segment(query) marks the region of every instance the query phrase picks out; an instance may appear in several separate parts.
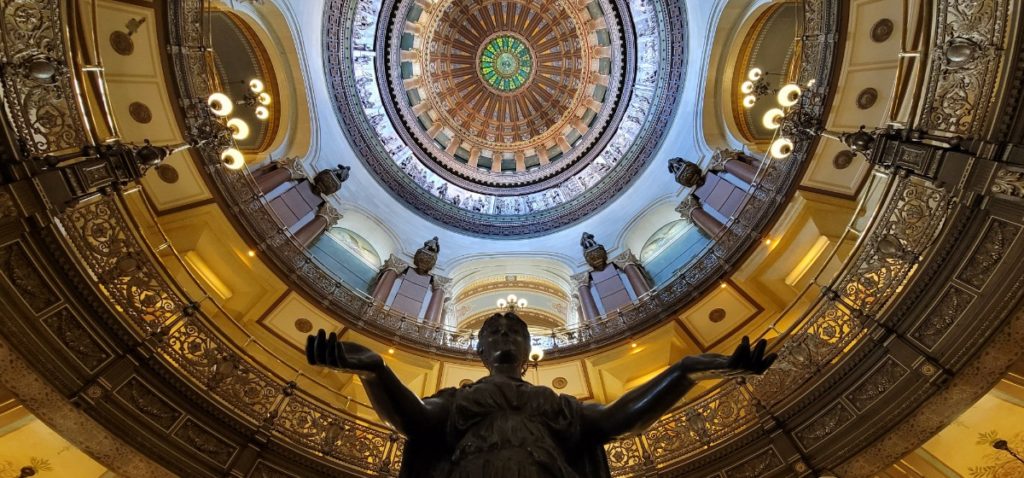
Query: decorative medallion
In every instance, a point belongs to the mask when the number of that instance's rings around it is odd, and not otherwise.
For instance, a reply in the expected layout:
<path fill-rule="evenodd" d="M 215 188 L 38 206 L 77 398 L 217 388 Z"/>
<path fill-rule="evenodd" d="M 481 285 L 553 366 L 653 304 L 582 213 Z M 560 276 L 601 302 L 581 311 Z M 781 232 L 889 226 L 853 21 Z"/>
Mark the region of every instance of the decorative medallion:
<path fill-rule="evenodd" d="M 852 163 L 857 154 L 852 151 L 848 150 L 844 150 L 837 153 L 833 159 L 832 163 L 835 169 L 840 170 L 848 168 Z"/>
<path fill-rule="evenodd" d="M 894 25 L 893 21 L 887 18 L 883 18 L 874 24 L 871 29 L 870 35 L 873 41 L 879 43 L 883 43 L 889 39 L 894 31 Z"/>
<path fill-rule="evenodd" d="M 709 312 L 708 318 L 710 322 L 715 323 L 719 323 L 723 321 L 726 317 L 726 311 L 721 308 L 715 308 Z"/>
<path fill-rule="evenodd" d="M 521 0 L 440 0 L 425 3 L 414 0 L 327 0 L 325 7 L 325 65 L 340 121 L 364 164 L 385 187 L 433 220 L 479 235 L 524 237 L 571 225 L 604 205 L 644 168 L 662 141 L 678 101 L 686 60 L 684 11 L 672 1 L 654 0 L 631 4 L 624 0 L 551 1 Z"/>
<path fill-rule="evenodd" d="M 561 377 L 556 377 L 552 382 L 552 387 L 559 390 L 564 389 L 568 384 L 567 378 Z"/>
<path fill-rule="evenodd" d="M 152 120 L 152 112 L 146 104 L 139 102 L 132 102 L 129 106 L 129 116 L 135 121 L 141 124 L 149 124 Z"/>
<path fill-rule="evenodd" d="M 110 34 L 109 41 L 112 48 L 116 53 L 122 56 L 128 56 L 134 53 L 134 43 L 131 37 L 128 33 L 118 30 L 116 30 Z"/>
<path fill-rule="evenodd" d="M 508 34 L 500 34 L 484 44 L 481 50 L 479 66 L 479 73 L 486 84 L 501 93 L 507 93 L 517 90 L 532 79 L 533 63 L 530 51 L 523 40 Z"/>
<path fill-rule="evenodd" d="M 302 333 L 309 333 L 312 329 L 312 322 L 305 318 L 297 318 L 294 323 L 296 330 Z"/>
<path fill-rule="evenodd" d="M 168 184 L 173 184 L 179 181 L 179 173 L 174 166 L 164 163 L 160 163 L 155 169 L 160 180 Z"/>
<path fill-rule="evenodd" d="M 878 91 L 873 88 L 866 88 L 858 94 L 856 102 L 859 109 L 864 110 L 870 109 L 872 107 L 876 104 L 878 97 Z"/>

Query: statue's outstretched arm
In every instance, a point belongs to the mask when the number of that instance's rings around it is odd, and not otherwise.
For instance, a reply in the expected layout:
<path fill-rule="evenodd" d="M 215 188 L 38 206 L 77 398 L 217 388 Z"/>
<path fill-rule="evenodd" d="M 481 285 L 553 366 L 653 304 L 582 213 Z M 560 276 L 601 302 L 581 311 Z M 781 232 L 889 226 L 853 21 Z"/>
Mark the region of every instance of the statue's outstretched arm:
<path fill-rule="evenodd" d="M 382 419 L 407 436 L 417 436 L 435 429 L 446 420 L 447 407 L 438 400 L 422 400 L 406 387 L 385 363 L 380 355 L 365 347 L 356 343 L 339 341 L 335 333 L 327 334 L 322 328 L 317 334 L 308 336 L 306 349 L 308 362 L 312 365 L 321 365 L 359 375 L 375 411 Z"/>
<path fill-rule="evenodd" d="M 739 375 L 763 373 L 777 357 L 773 354 L 765 356 L 766 341 L 761 340 L 752 348 L 745 336 L 732 356 L 716 354 L 703 354 L 685 357 L 646 383 L 630 391 L 608 406 L 589 405 L 584 408 L 582 420 L 583 432 L 603 443 L 621 435 L 639 432 L 647 428 L 662 416 L 694 386 L 696 380 L 707 378 L 720 378 Z"/>

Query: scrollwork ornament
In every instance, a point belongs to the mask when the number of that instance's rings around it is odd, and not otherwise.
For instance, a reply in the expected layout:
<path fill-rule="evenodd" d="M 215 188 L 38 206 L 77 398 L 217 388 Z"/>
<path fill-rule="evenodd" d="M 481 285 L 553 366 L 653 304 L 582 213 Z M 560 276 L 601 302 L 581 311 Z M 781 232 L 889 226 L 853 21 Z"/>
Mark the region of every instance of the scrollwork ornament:
<path fill-rule="evenodd" d="M 990 192 L 996 194 L 1000 194 L 1020 199 L 1024 199 L 1024 170 L 1020 170 L 1005 168 L 999 168 L 990 187 Z"/>

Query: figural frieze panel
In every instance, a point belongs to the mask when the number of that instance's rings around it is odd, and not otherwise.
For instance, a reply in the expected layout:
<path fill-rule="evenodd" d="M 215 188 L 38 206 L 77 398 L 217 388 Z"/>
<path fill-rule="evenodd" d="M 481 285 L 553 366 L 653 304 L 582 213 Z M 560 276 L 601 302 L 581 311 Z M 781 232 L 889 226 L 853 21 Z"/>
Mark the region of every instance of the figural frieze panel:
<path fill-rule="evenodd" d="M 107 361 L 111 356 L 82 324 L 79 319 L 66 308 L 61 308 L 56 312 L 42 319 L 42 323 L 71 354 L 80 363 L 88 370 L 93 371 Z"/>
<path fill-rule="evenodd" d="M 130 407 L 165 431 L 169 431 L 184 413 L 174 407 L 166 400 L 153 390 L 140 379 L 136 377 L 132 377 L 114 392 L 117 397 L 125 401 Z"/>
<path fill-rule="evenodd" d="M 982 289 L 996 270 L 1007 251 L 1017 238 L 1021 231 L 1022 226 L 993 218 L 988 225 L 978 244 L 956 278 L 976 290 Z"/>
<path fill-rule="evenodd" d="M 847 405 L 841 402 L 837 402 L 820 415 L 803 427 L 794 433 L 797 440 L 801 447 L 805 450 L 809 450 L 833 434 L 840 429 L 854 418 L 854 413 L 849 409 Z"/>
<path fill-rule="evenodd" d="M 857 410 L 862 412 L 881 397 L 910 371 L 892 357 L 886 357 L 868 376 L 849 393 L 845 397 Z"/>
<path fill-rule="evenodd" d="M 0 272 L 31 311 L 37 314 L 43 312 L 61 301 L 55 291 L 40 273 L 40 267 L 33 262 L 25 248 L 20 242 L 13 242 L 0 247 Z"/>

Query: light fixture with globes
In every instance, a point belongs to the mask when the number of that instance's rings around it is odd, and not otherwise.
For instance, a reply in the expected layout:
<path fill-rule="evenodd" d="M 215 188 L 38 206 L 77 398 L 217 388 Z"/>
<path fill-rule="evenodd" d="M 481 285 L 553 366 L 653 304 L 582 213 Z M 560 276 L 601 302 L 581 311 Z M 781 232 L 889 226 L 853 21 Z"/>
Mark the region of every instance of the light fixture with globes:
<path fill-rule="evenodd" d="M 767 78 L 769 74 L 756 67 L 748 71 L 746 80 L 741 83 L 740 92 L 745 95 L 742 101 L 742 106 L 747 109 L 753 108 L 762 97 L 774 96 L 776 105 L 764 113 L 761 123 L 764 128 L 773 131 L 779 131 L 769 148 L 769 155 L 775 159 L 785 159 L 792 155 L 795 148 L 794 140 L 786 133 L 790 132 L 795 128 L 783 128 L 791 112 L 800 108 L 799 103 L 805 92 L 800 86 L 794 83 L 785 84 L 777 90 L 772 90 Z M 809 82 L 808 88 L 814 84 Z"/>
<path fill-rule="evenodd" d="M 529 305 L 527 299 L 518 297 L 514 294 L 510 294 L 505 298 L 499 298 L 496 302 L 497 307 L 508 312 L 513 312 L 524 309 Z"/>
<path fill-rule="evenodd" d="M 236 106 L 252 107 L 254 116 L 261 121 L 267 121 L 270 117 L 269 107 L 273 102 L 272 95 L 266 90 L 266 86 L 263 81 L 257 78 L 247 81 L 248 89 L 242 99 L 236 101 L 223 92 L 213 92 L 207 99 L 207 105 L 214 116 L 230 135 L 232 141 L 239 141 L 247 139 L 251 133 L 251 127 L 246 121 L 237 117 L 230 117 L 235 111 Z M 226 168 L 234 170 L 242 169 L 246 164 L 245 157 L 237 147 L 233 145 L 222 145 L 219 152 L 220 158 Z"/>

